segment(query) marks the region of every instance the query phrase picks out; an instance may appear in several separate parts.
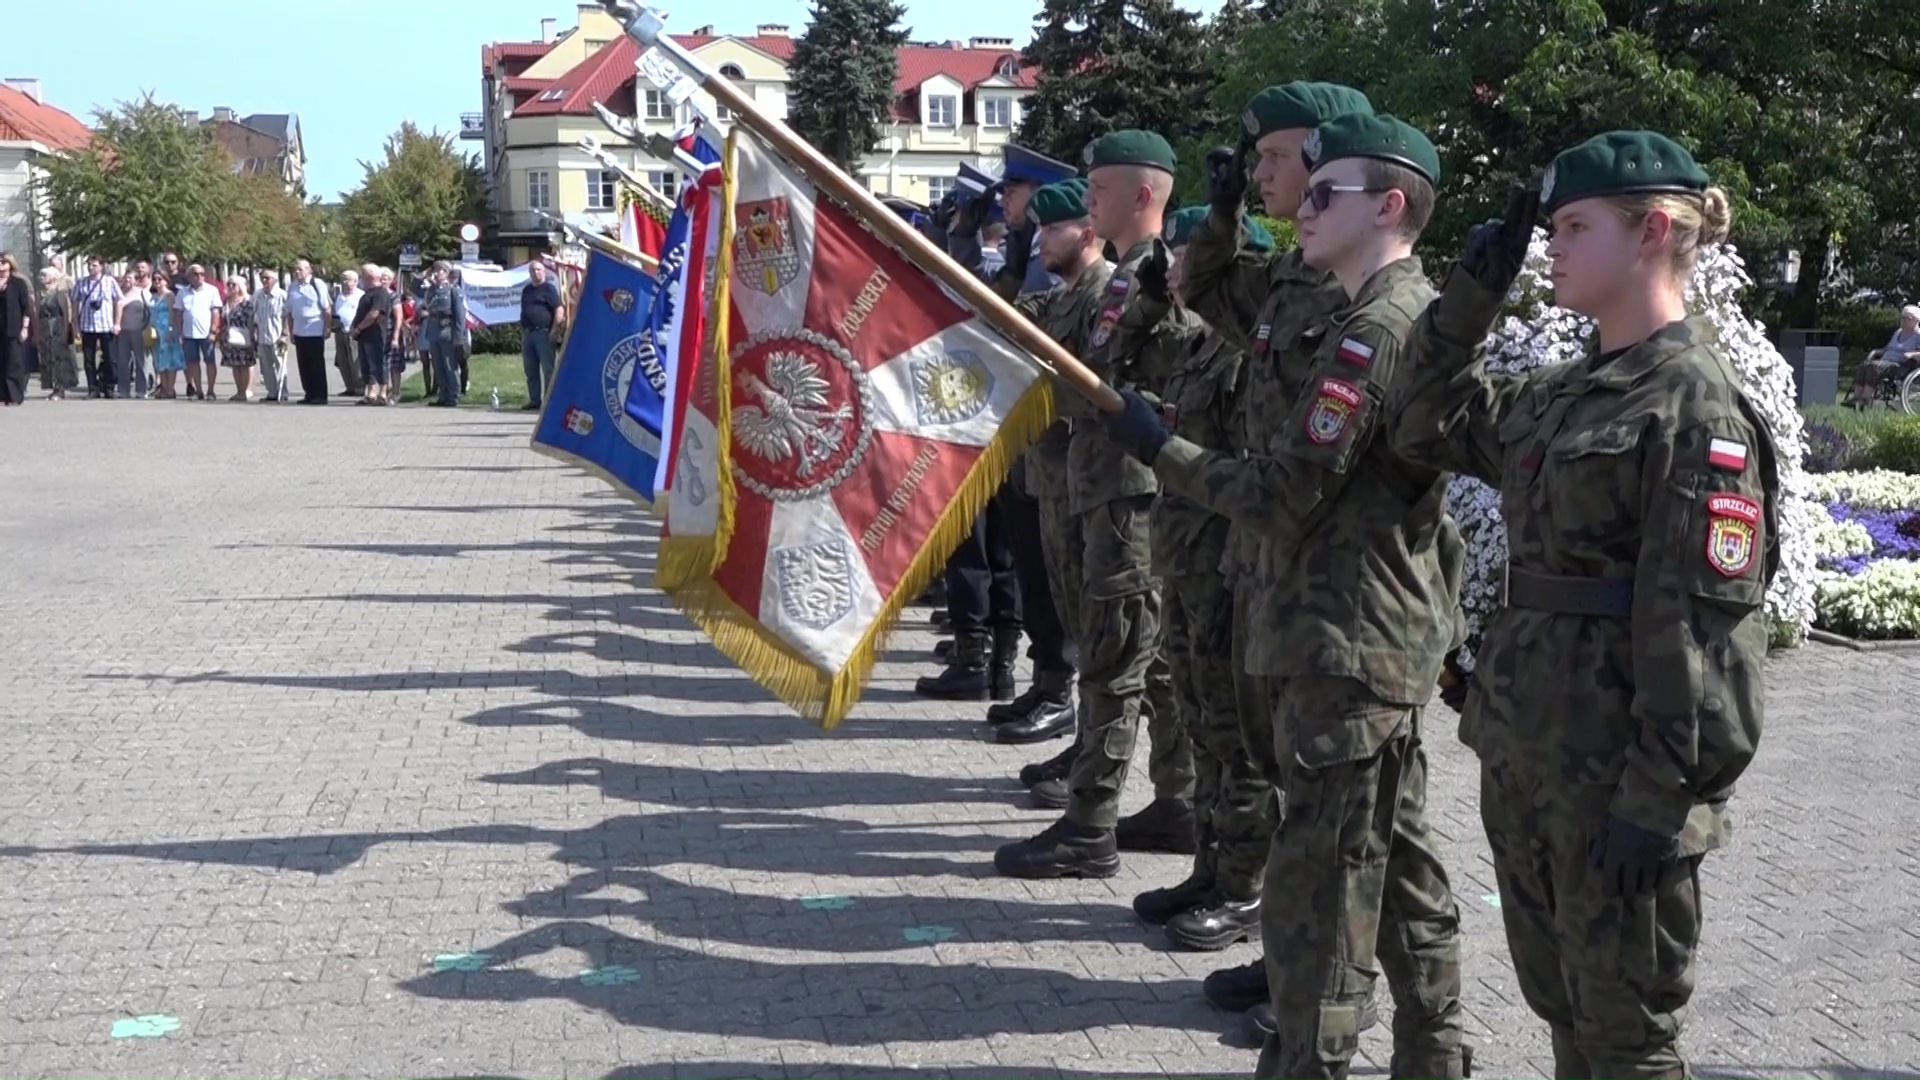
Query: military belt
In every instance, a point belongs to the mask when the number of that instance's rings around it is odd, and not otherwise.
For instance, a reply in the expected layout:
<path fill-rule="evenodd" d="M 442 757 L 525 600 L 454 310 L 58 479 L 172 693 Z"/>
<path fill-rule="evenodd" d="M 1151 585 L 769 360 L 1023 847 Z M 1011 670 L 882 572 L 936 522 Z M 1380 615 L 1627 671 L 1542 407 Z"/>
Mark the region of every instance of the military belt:
<path fill-rule="evenodd" d="M 1509 564 L 1506 575 L 1506 603 L 1510 607 L 1591 617 L 1626 618 L 1632 614 L 1633 584 L 1631 579 L 1574 577 L 1539 573 Z"/>

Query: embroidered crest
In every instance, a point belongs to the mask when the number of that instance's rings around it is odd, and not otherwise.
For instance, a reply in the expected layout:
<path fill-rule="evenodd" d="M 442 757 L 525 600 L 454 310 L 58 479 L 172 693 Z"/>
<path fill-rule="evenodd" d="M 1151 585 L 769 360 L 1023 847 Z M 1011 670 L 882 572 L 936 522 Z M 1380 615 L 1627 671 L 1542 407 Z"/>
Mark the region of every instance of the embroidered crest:
<path fill-rule="evenodd" d="M 1338 441 L 1346 432 L 1363 399 L 1361 391 L 1349 383 L 1327 377 L 1321 381 L 1315 403 L 1307 418 L 1306 429 L 1308 437 L 1315 443 L 1328 444 Z"/>
<path fill-rule="evenodd" d="M 1169 216 L 1163 225 L 1162 240 L 1171 245 L 1175 237 L 1176 227 L 1177 223 L 1175 219 Z"/>
<path fill-rule="evenodd" d="M 1242 125 L 1249 136 L 1257 136 L 1259 132 L 1259 121 L 1251 108 L 1242 111 Z"/>
<path fill-rule="evenodd" d="M 1707 503 L 1709 518 L 1706 555 L 1710 566 L 1722 576 L 1730 578 L 1742 576 L 1751 568 L 1755 554 L 1761 510 L 1758 502 L 1737 494 L 1721 493 L 1708 496 Z"/>
<path fill-rule="evenodd" d="M 1746 466 L 1747 448 L 1743 443 L 1714 437 L 1709 444 L 1708 462 L 1710 466 L 1735 473 L 1743 472 Z"/>
<path fill-rule="evenodd" d="M 836 538 L 821 543 L 781 548 L 773 550 L 774 576 L 782 613 L 790 621 L 815 630 L 824 629 L 852 613 L 855 598 L 854 573 L 850 548 L 844 540 Z"/>
<path fill-rule="evenodd" d="M 1315 167 L 1321 154 L 1322 148 L 1322 139 L 1319 129 L 1315 128 L 1307 134 L 1302 143 L 1301 153 L 1306 164 L 1310 169 Z"/>
<path fill-rule="evenodd" d="M 1540 195 L 1542 203 L 1550 203 L 1556 180 L 1556 169 L 1550 164 L 1542 177 Z"/>
<path fill-rule="evenodd" d="M 758 334 L 733 349 L 732 472 L 744 486 L 767 499 L 783 502 L 809 500 L 840 485 L 865 457 L 872 438 L 872 390 L 869 376 L 839 343 L 806 328 Z"/>
<path fill-rule="evenodd" d="M 630 312 L 635 305 L 636 299 L 633 293 L 625 288 L 615 288 L 603 291 L 603 298 L 615 313 L 624 315 Z"/>
<path fill-rule="evenodd" d="M 563 424 L 568 431 L 580 437 L 585 437 L 591 434 L 594 424 L 591 414 L 577 407 L 569 407 L 563 417 Z"/>
<path fill-rule="evenodd" d="M 603 363 L 601 378 L 602 400 L 607 413 L 622 436 L 635 447 L 649 454 L 659 453 L 659 439 L 639 425 L 627 412 L 625 407 L 631 382 L 636 373 L 642 373 L 657 394 L 665 394 L 667 375 L 659 361 L 649 333 L 643 332 L 620 340 L 609 351 Z"/>
<path fill-rule="evenodd" d="M 1091 341 L 1095 347 L 1104 346 L 1109 339 L 1123 312 L 1124 305 L 1119 303 L 1111 303 L 1101 310 Z"/>
<path fill-rule="evenodd" d="M 1342 338 L 1336 353 L 1337 359 L 1350 365 L 1364 370 L 1370 368 L 1374 352 L 1373 347 L 1354 338 Z"/>
<path fill-rule="evenodd" d="M 994 384 L 993 372 L 973 353 L 962 350 L 911 361 L 910 372 L 915 411 L 922 425 L 947 425 L 961 423 L 978 416 L 989 403 Z"/>
<path fill-rule="evenodd" d="M 788 200 L 783 196 L 739 205 L 737 212 L 740 223 L 734 256 L 734 278 L 744 287 L 772 296 L 799 277 L 801 259 L 793 234 Z"/>

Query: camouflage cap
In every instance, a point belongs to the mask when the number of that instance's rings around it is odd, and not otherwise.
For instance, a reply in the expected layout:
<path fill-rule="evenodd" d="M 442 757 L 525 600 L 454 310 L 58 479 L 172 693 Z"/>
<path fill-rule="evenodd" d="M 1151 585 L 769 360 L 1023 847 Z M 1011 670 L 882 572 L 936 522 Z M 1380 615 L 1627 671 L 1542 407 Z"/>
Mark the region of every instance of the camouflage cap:
<path fill-rule="evenodd" d="M 1150 167 L 1172 173 L 1176 171 L 1176 157 L 1168 141 L 1158 133 L 1136 129 L 1128 129 L 1110 133 L 1096 140 L 1088 146 L 1085 154 L 1088 170 L 1109 166 L 1128 165 Z"/>
<path fill-rule="evenodd" d="M 1189 206 L 1166 216 L 1161 238 L 1170 247 L 1178 248 L 1189 243 L 1193 231 L 1210 213 L 1209 206 Z M 1265 252 L 1272 250 L 1274 243 L 1271 233 L 1262 225 L 1250 216 L 1243 214 L 1241 220 L 1242 227 L 1246 233 L 1246 246 L 1253 251 Z"/>
<path fill-rule="evenodd" d="M 1412 169 L 1432 184 L 1438 184 L 1441 171 L 1439 156 L 1429 139 L 1417 129 L 1389 115 L 1367 113 L 1341 116 L 1323 123 L 1307 136 L 1302 145 L 1302 158 L 1310 171 L 1336 160 L 1362 158 L 1386 161 Z"/>
<path fill-rule="evenodd" d="M 1254 96 L 1242 112 L 1241 120 L 1248 139 L 1257 140 L 1274 131 L 1314 128 L 1336 117 L 1354 113 L 1369 114 L 1374 111 L 1369 99 L 1360 91 L 1339 84 L 1298 81 L 1280 85 L 1267 87 Z"/>
<path fill-rule="evenodd" d="M 1686 149 L 1660 133 L 1644 131 L 1616 131 L 1599 135 L 1557 155 L 1541 180 L 1542 211 L 1551 214 L 1566 204 L 1588 198 L 1611 195 L 1662 192 L 1697 194 L 1706 190 L 1712 182 Z"/>
<path fill-rule="evenodd" d="M 1079 177 L 1042 186 L 1028 201 L 1028 213 L 1036 224 L 1047 225 L 1084 218 L 1089 215 L 1085 202 L 1087 182 Z"/>

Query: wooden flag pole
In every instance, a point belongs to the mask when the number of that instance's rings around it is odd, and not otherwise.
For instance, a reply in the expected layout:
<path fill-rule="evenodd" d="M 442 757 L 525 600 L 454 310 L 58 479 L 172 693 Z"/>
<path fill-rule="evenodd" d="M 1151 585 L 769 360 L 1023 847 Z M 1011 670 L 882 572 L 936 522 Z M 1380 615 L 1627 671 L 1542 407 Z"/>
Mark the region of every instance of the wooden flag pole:
<path fill-rule="evenodd" d="M 866 225 L 965 300 L 993 326 L 1046 365 L 1103 411 L 1117 414 L 1125 405 L 1119 394 L 1039 328 L 1024 318 L 976 276 L 966 270 L 781 122 L 760 111 L 754 101 L 725 78 L 712 71 L 667 35 L 661 14 L 632 0 L 602 0 L 603 6 L 643 48 L 659 48 L 742 123 L 770 143 L 812 182 L 861 217 Z"/>

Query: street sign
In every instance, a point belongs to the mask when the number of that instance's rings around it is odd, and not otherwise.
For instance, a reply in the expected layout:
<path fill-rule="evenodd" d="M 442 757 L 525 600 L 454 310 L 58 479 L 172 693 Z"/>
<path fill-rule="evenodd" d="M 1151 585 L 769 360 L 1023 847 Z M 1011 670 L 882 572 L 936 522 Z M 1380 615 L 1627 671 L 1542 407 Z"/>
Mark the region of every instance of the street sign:
<path fill-rule="evenodd" d="M 421 265 L 421 255 L 417 244 L 402 244 L 398 261 L 400 269 L 418 269 Z"/>
<path fill-rule="evenodd" d="M 474 263 L 479 261 L 479 243 L 468 241 L 463 241 L 460 246 L 460 258 L 463 263 Z"/>
<path fill-rule="evenodd" d="M 461 242 L 467 244 L 477 243 L 481 237 L 481 227 L 475 223 L 469 222 L 461 224 L 458 231 L 458 237 Z"/>

